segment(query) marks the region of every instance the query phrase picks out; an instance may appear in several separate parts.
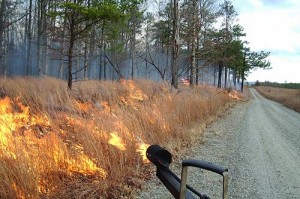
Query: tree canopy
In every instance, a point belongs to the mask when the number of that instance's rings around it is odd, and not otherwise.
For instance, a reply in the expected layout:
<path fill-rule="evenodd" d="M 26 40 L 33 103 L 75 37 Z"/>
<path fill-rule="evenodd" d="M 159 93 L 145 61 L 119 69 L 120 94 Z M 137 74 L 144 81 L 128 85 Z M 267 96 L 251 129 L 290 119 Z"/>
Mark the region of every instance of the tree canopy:
<path fill-rule="evenodd" d="M 202 83 L 208 83 L 225 88 L 237 85 L 246 78 L 250 71 L 256 68 L 270 68 L 270 62 L 266 61 L 270 53 L 265 51 L 255 52 L 246 47 L 247 42 L 243 40 L 246 34 L 238 22 L 238 15 L 231 1 L 227 0 L 220 2 L 214 0 L 158 1 L 130 0 L 110 1 L 88 0 L 72 0 L 65 1 L 55 0 L 51 1 L 47 0 L 34 1 L 2 0 L 0 6 L 0 58 L 1 64 L 0 75 L 5 76 L 25 75 L 36 76 L 53 76 L 68 80 L 68 87 L 72 89 L 72 82 L 87 79 L 91 79 L 148 78 L 159 80 L 170 81 L 177 88 L 178 79 L 188 79 L 191 85 Z"/>

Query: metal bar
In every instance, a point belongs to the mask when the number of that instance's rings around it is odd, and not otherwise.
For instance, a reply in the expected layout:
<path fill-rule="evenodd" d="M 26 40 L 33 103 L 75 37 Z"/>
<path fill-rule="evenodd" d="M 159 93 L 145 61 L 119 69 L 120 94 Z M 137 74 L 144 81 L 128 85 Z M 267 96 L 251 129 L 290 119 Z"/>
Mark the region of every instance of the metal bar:
<path fill-rule="evenodd" d="M 228 177 L 229 175 L 227 171 L 226 170 L 223 174 L 223 199 L 228 199 Z"/>
<path fill-rule="evenodd" d="M 184 167 L 182 167 L 181 179 L 180 190 L 180 199 L 185 199 L 186 192 L 187 176 L 188 167 L 186 166 Z"/>
<path fill-rule="evenodd" d="M 194 194 L 198 196 L 199 196 L 200 199 L 202 199 L 202 197 L 205 197 L 203 195 L 192 187 L 190 185 L 186 184 L 187 190 L 188 191 L 190 191 Z M 181 179 L 172 172 L 170 174 L 179 182 L 181 182 Z"/>
<path fill-rule="evenodd" d="M 224 172 L 228 170 L 227 169 L 219 165 L 215 164 L 214 163 L 202 160 L 188 159 L 182 161 L 182 166 L 190 166 L 200 168 L 211 171 L 218 174 L 223 175 Z"/>
<path fill-rule="evenodd" d="M 156 174 L 157 176 L 164 185 L 174 197 L 175 199 L 179 199 L 180 197 L 180 180 L 174 177 L 176 175 L 168 168 L 158 166 L 157 168 L 157 172 Z M 188 199 L 197 199 L 188 191 L 186 191 L 185 198 Z"/>

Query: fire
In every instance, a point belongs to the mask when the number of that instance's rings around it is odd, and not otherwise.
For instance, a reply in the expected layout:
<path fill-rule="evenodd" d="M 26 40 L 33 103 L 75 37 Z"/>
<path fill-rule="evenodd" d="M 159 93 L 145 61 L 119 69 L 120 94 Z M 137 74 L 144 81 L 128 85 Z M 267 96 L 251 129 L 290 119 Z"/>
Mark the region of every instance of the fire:
<path fill-rule="evenodd" d="M 34 174 L 36 174 L 37 190 L 44 193 L 54 191 L 48 189 L 47 185 L 38 177 L 58 170 L 72 177 L 79 173 L 83 175 L 93 175 L 107 180 L 110 170 L 105 170 L 106 166 L 101 167 L 101 158 L 91 155 L 95 154 L 85 147 L 86 143 L 76 137 L 80 129 L 83 129 L 94 133 L 96 138 L 104 140 L 106 144 L 114 145 L 119 151 L 126 151 L 129 145 L 134 147 L 131 151 L 136 151 L 136 155 L 140 155 L 144 163 L 149 162 L 146 156 L 146 151 L 149 145 L 146 144 L 133 133 L 123 120 L 122 115 L 118 114 L 116 106 L 104 101 L 100 102 L 84 102 L 72 101 L 75 109 L 68 109 L 70 112 L 61 111 L 53 118 L 41 112 L 37 113 L 32 111 L 29 106 L 23 104 L 20 97 L 13 99 L 6 97 L 0 100 L 0 158 L 5 157 L 18 161 L 28 163 L 28 170 Z M 140 89 L 134 85 L 134 81 L 126 81 L 127 92 L 125 96 L 120 96 L 125 105 L 130 106 L 141 111 L 142 107 L 139 102 L 148 99 L 147 95 Z M 110 118 L 109 122 L 110 128 L 113 128 L 114 132 L 108 133 L 100 126 L 96 124 L 101 118 Z M 20 198 L 27 198 L 27 193 L 22 191 L 22 186 L 17 183 L 12 183 L 11 187 L 16 191 Z M 54 122 L 59 120 L 58 125 Z M 129 144 L 126 146 L 130 141 L 133 145 Z M 125 138 L 123 140 L 120 135 Z M 156 122 L 153 118 L 153 123 Z"/>
<path fill-rule="evenodd" d="M 108 142 L 110 144 L 117 147 L 119 150 L 124 151 L 126 150 L 125 144 L 123 142 L 122 138 L 121 138 L 114 133 L 110 133 L 111 138 L 110 139 Z"/>
<path fill-rule="evenodd" d="M 98 173 L 103 179 L 106 179 L 107 177 L 107 172 L 103 169 L 99 167 L 95 164 L 93 160 L 91 160 L 88 156 L 84 154 L 80 154 L 79 158 L 78 156 L 77 159 L 78 160 L 72 159 L 68 160 L 68 170 L 72 172 L 78 172 L 84 174 L 94 174 Z"/>
<path fill-rule="evenodd" d="M 15 182 L 13 182 L 11 186 L 12 186 L 13 190 L 15 190 L 16 194 L 17 192 L 18 198 L 22 199 L 26 199 L 26 196 L 24 192 L 19 188 Z"/>
<path fill-rule="evenodd" d="M 12 132 L 17 131 L 25 127 L 25 131 L 26 130 L 31 126 L 38 125 L 49 126 L 50 122 L 47 116 L 46 115 L 42 116 L 31 116 L 30 113 L 29 107 L 26 106 L 21 103 L 19 98 L 16 99 L 17 108 L 21 109 L 18 111 L 13 111 L 13 107 L 12 106 L 13 102 L 9 97 L 5 97 L 5 98 L 0 100 L 0 122 L 1 138 L 3 138 L 2 143 L 3 144 L 7 143 L 3 140 L 5 140 L 5 136 L 10 136 L 11 131 Z"/>
<path fill-rule="evenodd" d="M 114 133 L 110 133 L 111 138 L 110 139 L 108 142 L 110 144 L 117 147 L 119 150 L 123 151 L 127 150 L 126 149 L 125 145 L 122 139 Z M 141 143 L 137 143 L 137 147 L 136 152 L 140 154 L 144 163 L 149 163 L 149 161 L 146 156 L 146 151 L 149 146 L 150 146 L 149 144 Z M 141 141 L 140 138 L 139 140 Z"/>
<path fill-rule="evenodd" d="M 239 101 L 243 100 L 239 95 L 237 91 L 233 90 L 231 91 L 230 91 L 228 95 L 230 95 L 228 96 L 234 99 Z"/>
<path fill-rule="evenodd" d="M 20 98 L 16 98 L 15 100 L 11 100 L 8 96 L 0 100 L 0 157 L 5 156 L 16 159 L 28 160 L 32 165 L 31 169 L 35 169 L 38 173 L 57 168 L 55 167 L 64 168 L 71 176 L 74 171 L 85 175 L 97 175 L 104 179 L 107 179 L 107 172 L 96 164 L 90 157 L 84 154 L 83 150 L 79 151 L 76 155 L 70 155 L 66 148 L 64 148 L 65 144 L 53 131 L 43 137 L 36 137 L 36 136 L 46 132 L 52 125 L 48 117 L 45 115 L 38 116 L 31 113 L 30 108 L 21 103 Z M 82 125 L 79 120 L 69 117 L 66 114 L 64 117 L 69 125 Z M 54 168 L 48 168 L 43 162 L 43 157 L 45 156 L 52 157 L 48 160 L 50 164 L 52 158 L 53 163 Z M 22 198 L 24 194 L 20 190 L 16 184 L 11 184 L 12 188 L 18 192 L 18 196 Z M 90 105 L 87 106 L 81 105 L 80 110 L 87 111 Z M 57 128 L 57 132 L 60 134 L 67 134 L 61 129 Z M 36 185 L 41 188 L 44 185 Z M 43 152 L 49 153 L 43 155 Z M 58 166 L 60 165 L 66 165 L 64 166 Z"/>
<path fill-rule="evenodd" d="M 120 83 L 124 85 L 128 90 L 128 94 L 125 96 L 120 96 L 120 100 L 121 100 L 123 104 L 128 105 L 129 105 L 135 109 L 135 110 L 139 110 L 139 105 L 137 102 L 146 100 L 148 97 L 143 91 L 135 86 L 134 81 L 130 80 L 126 80 L 122 79 L 121 81 L 120 79 Z"/>
<path fill-rule="evenodd" d="M 79 109 L 80 110 L 84 112 L 87 112 L 93 108 L 91 107 L 93 107 L 91 103 L 84 103 L 75 101 L 75 104 Z"/>
<path fill-rule="evenodd" d="M 129 97 L 130 99 L 134 99 L 142 101 L 148 98 L 146 94 L 144 94 L 142 90 L 137 88 L 132 80 L 123 80 L 125 79 L 121 80 L 121 83 L 124 85 L 128 86 L 129 90 Z"/>
<path fill-rule="evenodd" d="M 146 152 L 147 149 L 150 145 L 143 143 L 139 143 L 138 145 L 138 149 L 135 151 L 141 154 L 139 155 L 143 156 L 142 157 L 144 163 L 148 163 L 151 162 L 147 159 Z"/>
<path fill-rule="evenodd" d="M 11 114 L 9 113 L 13 110 L 12 109 L 10 102 L 10 99 L 7 97 L 3 98 L 5 99 L 0 100 L 0 141 L 2 145 L 7 146 L 7 138 L 8 134 L 16 128 L 16 126 L 14 122 L 14 116 Z"/>

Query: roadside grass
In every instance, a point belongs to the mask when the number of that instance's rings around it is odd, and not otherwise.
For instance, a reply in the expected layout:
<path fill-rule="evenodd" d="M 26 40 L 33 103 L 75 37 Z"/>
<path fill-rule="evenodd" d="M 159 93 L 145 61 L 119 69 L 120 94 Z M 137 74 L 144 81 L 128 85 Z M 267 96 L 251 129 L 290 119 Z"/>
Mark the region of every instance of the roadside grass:
<path fill-rule="evenodd" d="M 279 88 L 262 86 L 258 86 L 256 87 L 255 87 L 258 91 L 260 93 L 264 96 L 270 99 L 278 102 L 289 108 L 290 108 L 298 112 L 300 112 L 300 89 L 291 89 Z"/>
<path fill-rule="evenodd" d="M 66 82 L 58 79 L 50 78 L 8 78 L 0 80 L 0 198 L 119 198 L 132 196 L 136 189 L 140 189 L 145 179 L 149 178 L 147 171 L 148 165 L 143 157 L 148 144 L 160 144 L 171 149 L 183 147 L 192 141 L 194 136 L 201 136 L 200 131 L 197 135 L 189 133 L 188 129 L 197 124 L 204 124 L 226 107 L 232 100 L 226 91 L 206 86 L 198 86 L 191 88 L 183 85 L 177 90 L 173 89 L 168 83 L 158 83 L 146 80 L 99 81 L 88 81 L 76 82 L 72 91 L 68 90 Z"/>

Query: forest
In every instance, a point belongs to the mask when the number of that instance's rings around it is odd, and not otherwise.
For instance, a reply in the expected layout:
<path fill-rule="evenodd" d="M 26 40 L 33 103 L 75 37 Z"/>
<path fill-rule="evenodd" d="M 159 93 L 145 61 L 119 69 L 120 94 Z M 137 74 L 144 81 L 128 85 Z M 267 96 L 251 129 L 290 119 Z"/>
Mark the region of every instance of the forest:
<path fill-rule="evenodd" d="M 203 136 L 202 130 L 237 102 L 246 100 L 247 92 L 241 93 L 237 89 L 243 90 L 243 83 L 252 68 L 270 68 L 270 63 L 267 59 L 269 52 L 262 51 L 258 52 L 252 51 L 248 42 L 244 39 L 246 34 L 238 21 L 238 15 L 231 1 L 225 0 L 175 0 L 171 1 L 159 0 L 0 0 L 0 198 L 134 198 L 138 192 L 153 175 L 153 166 L 147 163 L 146 150 L 151 144 L 158 144 L 178 153 L 183 151 Z"/>
<path fill-rule="evenodd" d="M 41 77 L 50 76 L 66 80 L 70 90 L 74 81 L 97 80 L 142 79 L 151 79 L 157 81 L 169 81 L 176 89 L 179 81 L 188 81 L 191 85 L 202 84 L 212 84 L 220 88 L 235 87 L 239 84 L 241 91 L 243 87 L 243 82 L 251 69 L 258 67 L 269 68 L 270 64 L 266 59 L 270 52 L 254 52 L 250 50 L 249 43 L 243 39 L 246 34 L 238 23 L 238 15 L 231 1 L 199 0 L 168 1 L 164 0 L 69 0 L 65 1 L 57 0 L 1 0 L 0 7 L 0 77 L 27 76 Z"/>

